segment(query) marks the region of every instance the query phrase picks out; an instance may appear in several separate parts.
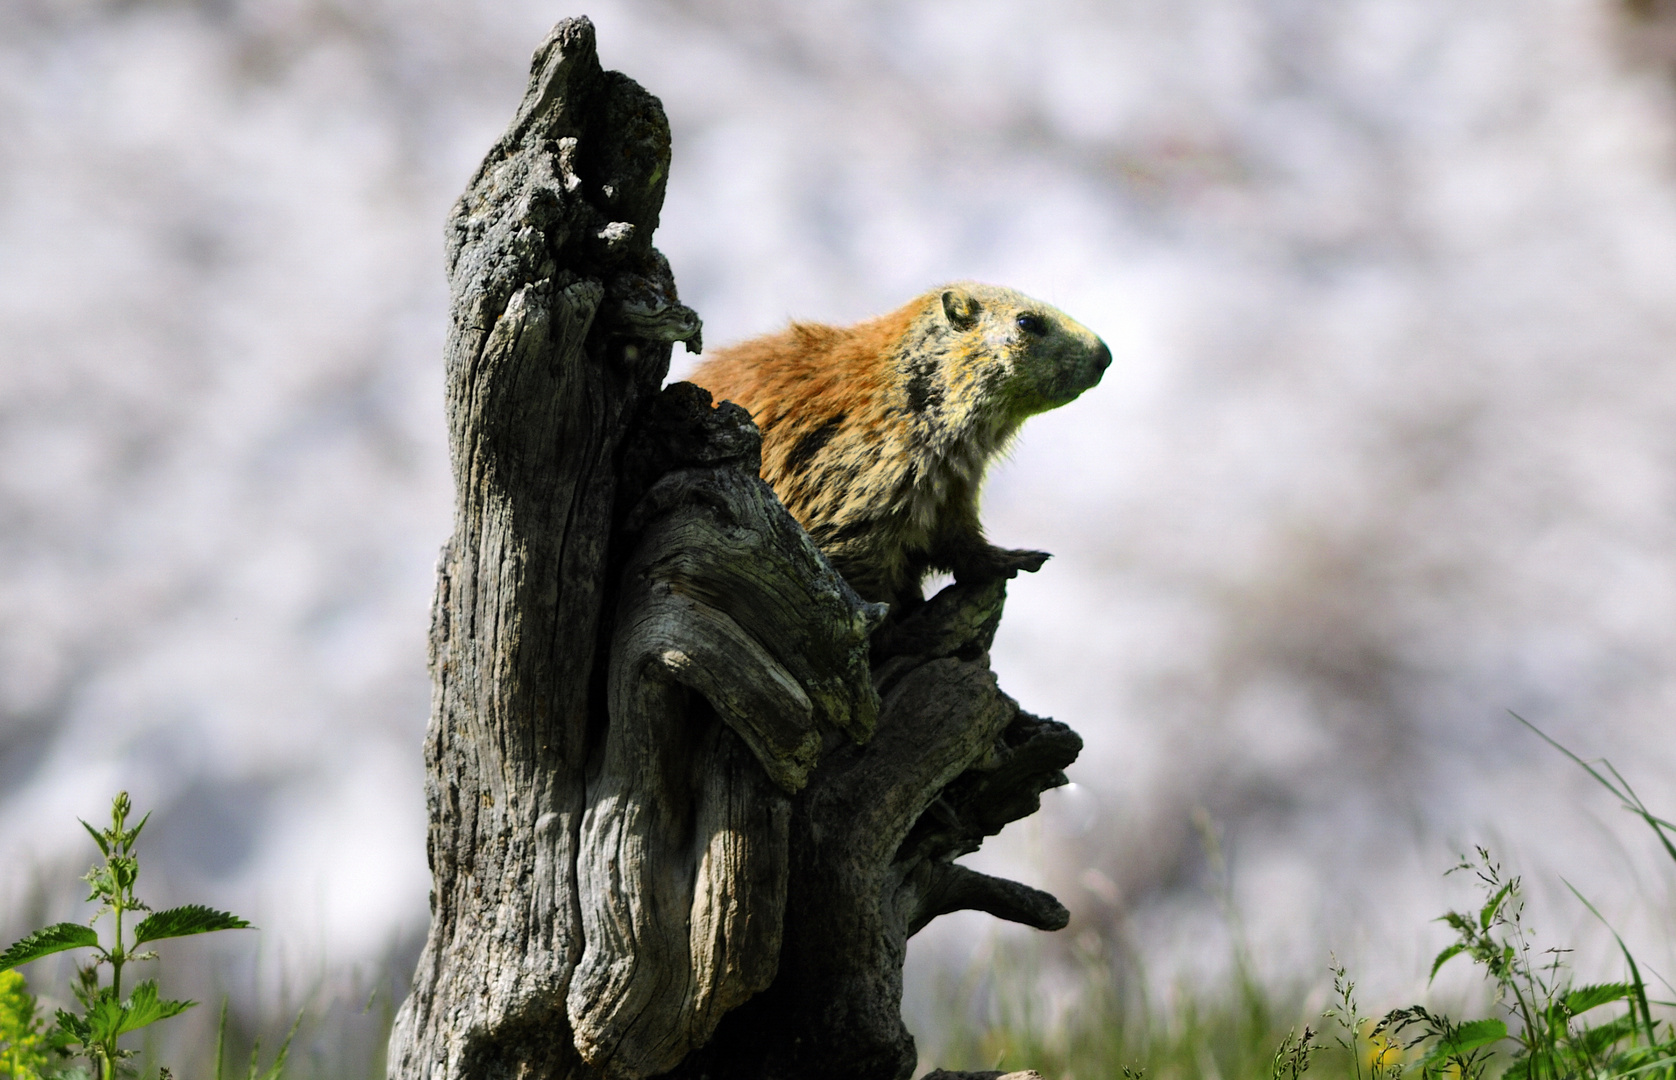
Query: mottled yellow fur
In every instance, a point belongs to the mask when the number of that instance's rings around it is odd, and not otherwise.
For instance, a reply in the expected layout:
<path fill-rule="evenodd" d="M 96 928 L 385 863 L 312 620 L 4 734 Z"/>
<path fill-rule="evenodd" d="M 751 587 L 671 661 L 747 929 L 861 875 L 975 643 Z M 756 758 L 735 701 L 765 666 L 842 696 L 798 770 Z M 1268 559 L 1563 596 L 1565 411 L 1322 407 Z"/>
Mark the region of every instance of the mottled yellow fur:
<path fill-rule="evenodd" d="M 763 434 L 762 476 L 857 592 L 866 599 L 908 605 L 921 599 L 920 584 L 927 570 L 951 570 L 959 581 L 1010 576 L 1040 567 L 1046 553 L 996 548 L 985 542 L 976 512 L 985 467 L 1030 415 L 1067 403 L 1098 382 L 1112 355 L 1100 338 L 1062 312 L 1013 290 L 967 282 L 928 292 L 897 311 L 847 328 L 794 322 L 787 330 L 723 349 L 695 371 L 690 380 L 749 411 Z"/>

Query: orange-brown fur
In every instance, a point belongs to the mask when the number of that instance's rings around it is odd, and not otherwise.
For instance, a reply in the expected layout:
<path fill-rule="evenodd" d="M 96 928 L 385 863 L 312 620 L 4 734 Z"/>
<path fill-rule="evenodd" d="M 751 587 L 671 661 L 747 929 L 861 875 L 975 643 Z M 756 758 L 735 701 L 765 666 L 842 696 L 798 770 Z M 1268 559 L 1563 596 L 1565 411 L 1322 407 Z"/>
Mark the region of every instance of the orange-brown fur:
<path fill-rule="evenodd" d="M 1028 415 L 1063 404 L 1097 381 L 1111 355 L 1099 338 L 1060 311 L 1010 290 L 964 282 L 925 294 L 893 313 L 846 328 L 794 322 L 788 329 L 722 350 L 690 376 L 719 400 L 733 400 L 751 413 L 763 436 L 762 475 L 851 585 L 866 599 L 902 604 L 919 600 L 921 578 L 930 569 L 950 570 L 961 580 L 1008 576 L 1041 566 L 1045 553 L 994 548 L 984 540 L 976 506 L 985 467 Z"/>

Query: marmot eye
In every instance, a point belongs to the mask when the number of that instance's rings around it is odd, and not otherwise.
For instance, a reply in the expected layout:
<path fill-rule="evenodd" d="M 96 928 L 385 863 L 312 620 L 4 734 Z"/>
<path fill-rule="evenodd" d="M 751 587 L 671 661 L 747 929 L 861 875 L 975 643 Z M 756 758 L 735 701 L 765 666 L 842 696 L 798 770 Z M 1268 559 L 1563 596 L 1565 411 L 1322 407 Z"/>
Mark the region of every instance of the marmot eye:
<path fill-rule="evenodd" d="M 1033 336 L 1045 336 L 1048 332 L 1049 327 L 1045 319 L 1038 315 L 1031 313 L 1027 313 L 1017 316 L 1016 323 L 1021 330 Z"/>

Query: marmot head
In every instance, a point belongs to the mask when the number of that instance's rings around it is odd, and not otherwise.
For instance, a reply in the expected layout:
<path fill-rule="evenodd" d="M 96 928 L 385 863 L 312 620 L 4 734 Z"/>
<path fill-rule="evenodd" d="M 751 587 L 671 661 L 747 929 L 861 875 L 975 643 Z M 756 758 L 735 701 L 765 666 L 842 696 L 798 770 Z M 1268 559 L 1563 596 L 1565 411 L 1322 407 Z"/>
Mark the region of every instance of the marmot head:
<path fill-rule="evenodd" d="M 1058 309 L 1011 289 L 963 281 L 931 294 L 922 317 L 938 325 L 930 336 L 944 338 L 947 366 L 940 374 L 952 400 L 1011 427 L 1028 417 L 1068 403 L 1098 382 L 1113 356 L 1100 337 Z"/>

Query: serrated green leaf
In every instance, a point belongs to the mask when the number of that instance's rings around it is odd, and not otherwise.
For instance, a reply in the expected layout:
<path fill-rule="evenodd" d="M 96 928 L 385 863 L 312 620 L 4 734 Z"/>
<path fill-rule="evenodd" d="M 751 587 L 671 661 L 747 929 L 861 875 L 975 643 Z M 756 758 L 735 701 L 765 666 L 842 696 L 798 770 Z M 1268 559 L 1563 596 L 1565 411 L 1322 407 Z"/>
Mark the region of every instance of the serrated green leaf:
<path fill-rule="evenodd" d="M 1441 916 L 1436 920 L 1445 922 L 1454 929 L 1464 934 L 1471 935 L 1476 934 L 1476 929 L 1472 924 L 1471 920 L 1457 912 L 1450 911 Z"/>
<path fill-rule="evenodd" d="M 250 924 L 244 919 L 201 905 L 185 905 L 149 915 L 135 926 L 135 946 L 151 941 L 229 929 L 248 928 Z"/>
<path fill-rule="evenodd" d="M 119 1002 L 110 996 L 103 996 L 90 1007 L 81 1025 L 81 1040 L 84 1045 L 108 1044 L 126 1034 L 185 1011 L 196 1003 L 192 1001 L 160 1000 L 155 981 L 145 981 L 136 986 L 127 1002 Z"/>
<path fill-rule="evenodd" d="M 137 859 L 129 855 L 115 855 L 108 860 L 112 879 L 119 891 L 125 894 L 136 883 L 139 870 Z"/>
<path fill-rule="evenodd" d="M 1652 1018 L 1644 984 L 1636 961 L 1619 934 L 1587 898 L 1569 882 L 1562 878 L 1567 887 L 1602 924 L 1612 933 L 1629 969 L 1631 979 L 1628 985 L 1632 1013 L 1639 1008 L 1642 1033 L 1650 1045 L 1657 1042 L 1654 1022 Z"/>
<path fill-rule="evenodd" d="M 59 923 L 35 932 L 18 941 L 0 955 L 0 971 L 4 971 L 47 955 L 78 947 L 98 947 L 98 936 L 92 928 L 78 923 Z"/>
<path fill-rule="evenodd" d="M 1572 990 L 1564 996 L 1564 1006 L 1574 1017 L 1605 1004 L 1625 999 L 1631 995 L 1631 986 L 1621 983 L 1589 985 Z"/>
<path fill-rule="evenodd" d="M 103 833 L 95 829 L 84 820 L 78 819 L 92 838 L 101 851 L 102 854 L 108 857 L 110 853 L 109 844 Z"/>
<path fill-rule="evenodd" d="M 1454 944 L 1441 951 L 1435 959 L 1431 968 L 1428 982 L 1434 979 L 1439 970 L 1448 960 L 1465 951 L 1466 946 L 1462 944 Z"/>
<path fill-rule="evenodd" d="M 153 1023 L 179 1014 L 198 1003 L 188 1000 L 165 1000 L 158 997 L 157 983 L 152 979 L 137 985 L 128 1002 L 123 1006 L 121 1023 L 116 1033 L 118 1035 L 137 1030 Z"/>
<path fill-rule="evenodd" d="M 1579 1040 L 1586 1053 L 1592 1056 L 1598 1056 L 1625 1039 L 1633 1035 L 1636 1029 L 1636 1016 L 1631 1012 L 1616 1018 L 1607 1024 L 1588 1029 L 1582 1034 Z"/>
<path fill-rule="evenodd" d="M 88 1026 L 82 1019 L 63 1009 L 57 1009 L 56 1014 L 56 1026 L 49 1035 L 49 1039 L 55 1046 L 85 1044 L 88 1036 Z"/>
<path fill-rule="evenodd" d="M 102 996 L 87 1008 L 83 1021 L 84 1032 L 82 1040 L 85 1045 L 107 1044 L 120 1034 L 124 1013 L 121 1003 L 112 997 Z"/>
<path fill-rule="evenodd" d="M 1490 1018 L 1464 1022 L 1454 1029 L 1448 1038 L 1441 1039 L 1426 1056 L 1428 1061 L 1442 1061 L 1452 1058 L 1465 1056 L 1473 1051 L 1506 1038 L 1508 1031 L 1505 1023 L 1499 1019 Z"/>

